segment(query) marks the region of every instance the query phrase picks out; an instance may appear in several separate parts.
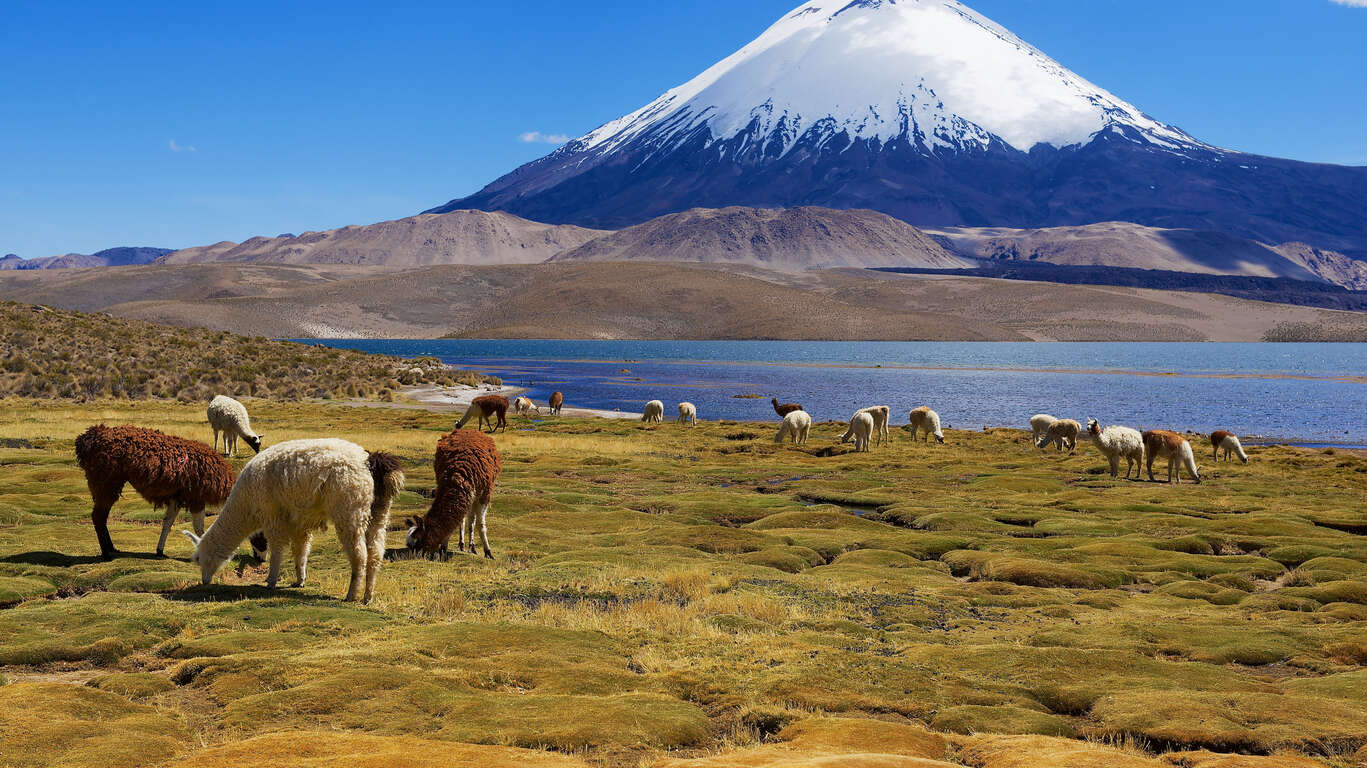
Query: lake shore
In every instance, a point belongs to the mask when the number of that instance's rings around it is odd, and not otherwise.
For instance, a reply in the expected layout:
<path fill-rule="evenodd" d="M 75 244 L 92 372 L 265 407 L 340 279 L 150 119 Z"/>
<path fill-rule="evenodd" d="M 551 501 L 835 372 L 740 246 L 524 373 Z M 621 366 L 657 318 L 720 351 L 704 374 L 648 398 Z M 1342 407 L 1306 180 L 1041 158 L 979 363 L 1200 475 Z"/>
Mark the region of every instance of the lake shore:
<path fill-rule="evenodd" d="M 479 387 L 460 385 L 449 387 L 434 385 L 422 385 L 403 389 L 398 393 L 403 402 L 389 403 L 360 403 L 356 404 L 402 407 L 409 402 L 414 407 L 441 413 L 464 411 L 475 398 L 486 395 L 501 395 L 511 400 L 528 392 L 527 388 L 520 387 L 487 385 Z M 572 407 L 567 405 L 562 408 L 561 416 L 565 417 L 619 419 L 639 419 L 642 414 L 614 410 Z M 542 415 L 550 415 L 546 402 L 533 402 L 541 408 Z"/>

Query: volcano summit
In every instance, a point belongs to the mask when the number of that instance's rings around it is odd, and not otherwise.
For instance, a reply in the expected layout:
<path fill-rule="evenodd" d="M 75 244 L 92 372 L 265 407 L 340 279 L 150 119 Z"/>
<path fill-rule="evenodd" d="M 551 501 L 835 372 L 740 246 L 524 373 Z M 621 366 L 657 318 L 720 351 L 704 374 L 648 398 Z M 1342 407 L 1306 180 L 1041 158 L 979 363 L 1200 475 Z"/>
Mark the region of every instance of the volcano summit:
<path fill-rule="evenodd" d="M 1219 231 L 1270 243 L 1299 241 L 1367 258 L 1367 170 L 1246 155 L 1208 145 L 1087 81 L 1001 26 L 954 0 L 814 0 L 795 9 L 742 49 L 642 108 L 607 124 L 491 183 L 476 194 L 433 209 L 437 213 L 461 209 L 504 210 L 538 221 L 616 228 L 692 208 L 818 206 L 875 209 L 919 226 L 1048 227 L 1123 220 L 1153 226 Z"/>

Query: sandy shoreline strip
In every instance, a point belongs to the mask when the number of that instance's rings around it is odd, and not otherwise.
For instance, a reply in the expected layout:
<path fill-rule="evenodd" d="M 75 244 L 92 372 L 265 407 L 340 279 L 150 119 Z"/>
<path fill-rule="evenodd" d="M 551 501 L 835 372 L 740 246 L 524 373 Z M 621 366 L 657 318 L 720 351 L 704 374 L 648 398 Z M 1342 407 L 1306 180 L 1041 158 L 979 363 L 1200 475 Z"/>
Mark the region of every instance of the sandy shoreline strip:
<path fill-rule="evenodd" d="M 510 401 L 526 392 L 526 388 L 505 386 L 501 387 L 490 385 L 475 387 L 459 385 L 448 387 L 428 385 L 403 388 L 398 395 L 412 407 L 439 412 L 449 412 L 464 411 L 476 397 L 495 394 L 507 397 Z M 612 410 L 577 408 L 567 404 L 562 407 L 561 415 L 565 417 L 624 419 L 639 419 L 642 414 Z M 549 408 L 545 402 L 537 402 L 544 416 L 549 416 Z M 400 402 L 392 405 L 403 407 L 406 403 Z"/>

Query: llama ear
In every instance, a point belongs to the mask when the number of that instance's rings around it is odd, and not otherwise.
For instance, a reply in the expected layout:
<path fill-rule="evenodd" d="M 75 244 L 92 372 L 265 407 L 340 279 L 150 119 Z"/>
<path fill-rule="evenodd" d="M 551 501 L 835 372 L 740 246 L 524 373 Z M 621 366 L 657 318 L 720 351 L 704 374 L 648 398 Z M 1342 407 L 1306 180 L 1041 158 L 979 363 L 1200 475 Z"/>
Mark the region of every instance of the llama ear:
<path fill-rule="evenodd" d="M 182 530 L 181 532 L 188 538 L 189 538 L 197 548 L 201 540 L 201 537 L 197 536 L 188 530 Z"/>

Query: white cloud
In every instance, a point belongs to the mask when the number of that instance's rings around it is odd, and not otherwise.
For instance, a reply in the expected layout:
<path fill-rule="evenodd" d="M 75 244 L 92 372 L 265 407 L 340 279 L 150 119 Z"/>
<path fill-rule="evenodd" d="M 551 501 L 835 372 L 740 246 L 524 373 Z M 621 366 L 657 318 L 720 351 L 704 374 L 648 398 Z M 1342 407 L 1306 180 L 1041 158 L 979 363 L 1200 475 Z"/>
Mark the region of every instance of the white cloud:
<path fill-rule="evenodd" d="M 518 137 L 520 142 L 527 143 L 542 143 L 559 145 L 567 143 L 571 138 L 564 133 L 543 133 L 539 131 L 531 131 L 522 134 Z M 1367 0 L 1362 0 L 1362 2 L 1367 2 Z"/>
<path fill-rule="evenodd" d="M 1332 0 L 1334 3 L 1347 6 L 1356 7 L 1362 7 L 1367 8 L 1367 0 Z"/>
<path fill-rule="evenodd" d="M 197 152 L 197 147 L 190 145 L 179 145 L 173 138 L 169 142 L 169 147 L 172 152 Z"/>

